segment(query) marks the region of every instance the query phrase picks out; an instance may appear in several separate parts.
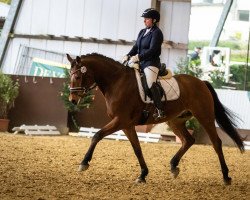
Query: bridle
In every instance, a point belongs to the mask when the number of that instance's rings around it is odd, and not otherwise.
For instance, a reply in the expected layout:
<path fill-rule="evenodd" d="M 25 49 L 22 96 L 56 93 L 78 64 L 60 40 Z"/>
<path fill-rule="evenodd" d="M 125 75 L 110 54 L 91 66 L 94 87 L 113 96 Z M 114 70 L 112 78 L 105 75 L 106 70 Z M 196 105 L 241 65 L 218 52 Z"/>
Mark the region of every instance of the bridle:
<path fill-rule="evenodd" d="M 95 82 L 88 88 L 82 86 L 80 87 L 70 87 L 69 90 L 70 88 L 70 93 L 77 92 L 77 95 L 77 96 L 81 96 L 80 97 L 85 94 L 92 90 L 93 89 L 98 85 Z M 82 79 L 83 75 L 87 72 L 87 68 L 84 66 L 82 66 L 82 67 L 70 73 L 70 77 L 71 76 L 73 75 L 79 71 L 81 71 L 81 81 L 82 83 Z M 82 92 L 82 95 L 79 95 L 78 93 L 81 92 Z"/>

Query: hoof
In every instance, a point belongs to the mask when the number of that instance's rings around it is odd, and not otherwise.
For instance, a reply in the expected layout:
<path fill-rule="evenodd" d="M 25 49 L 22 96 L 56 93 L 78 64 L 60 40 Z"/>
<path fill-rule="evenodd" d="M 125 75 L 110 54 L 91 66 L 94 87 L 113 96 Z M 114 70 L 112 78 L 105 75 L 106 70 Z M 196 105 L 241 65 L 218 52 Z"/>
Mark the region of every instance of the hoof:
<path fill-rule="evenodd" d="M 146 180 L 139 177 L 139 178 L 136 179 L 135 183 L 138 184 L 142 183 L 146 183 Z"/>
<path fill-rule="evenodd" d="M 89 164 L 85 165 L 82 165 L 82 163 L 79 167 L 78 171 L 81 172 L 81 171 L 85 171 L 89 168 Z"/>
<path fill-rule="evenodd" d="M 231 185 L 232 179 L 229 177 L 225 178 L 224 179 L 224 184 L 227 185 Z"/>
<path fill-rule="evenodd" d="M 178 167 L 171 169 L 171 172 L 174 178 L 178 178 L 176 177 L 178 176 L 180 171 Z"/>

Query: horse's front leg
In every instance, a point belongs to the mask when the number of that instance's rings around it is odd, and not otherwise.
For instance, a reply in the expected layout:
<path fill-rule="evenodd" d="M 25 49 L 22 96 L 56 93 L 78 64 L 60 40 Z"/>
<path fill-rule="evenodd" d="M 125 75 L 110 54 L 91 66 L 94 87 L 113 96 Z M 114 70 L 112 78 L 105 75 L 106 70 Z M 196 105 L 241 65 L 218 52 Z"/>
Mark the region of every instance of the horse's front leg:
<path fill-rule="evenodd" d="M 117 117 L 116 116 L 113 120 L 106 125 L 99 131 L 93 136 L 90 146 L 86 154 L 79 167 L 79 171 L 83 171 L 88 169 L 89 165 L 90 160 L 91 161 L 94 150 L 98 142 L 104 138 L 105 136 L 109 135 L 118 130 L 119 130 L 119 121 Z"/>
<path fill-rule="evenodd" d="M 128 138 L 132 146 L 136 156 L 137 156 L 141 169 L 141 173 L 139 177 L 136 179 L 136 183 L 144 183 L 146 182 L 145 177 L 146 177 L 148 173 L 148 169 L 143 156 L 140 144 L 138 138 L 137 133 L 136 135 L 135 127 L 130 127 L 132 128 L 123 129 L 124 132 Z"/>

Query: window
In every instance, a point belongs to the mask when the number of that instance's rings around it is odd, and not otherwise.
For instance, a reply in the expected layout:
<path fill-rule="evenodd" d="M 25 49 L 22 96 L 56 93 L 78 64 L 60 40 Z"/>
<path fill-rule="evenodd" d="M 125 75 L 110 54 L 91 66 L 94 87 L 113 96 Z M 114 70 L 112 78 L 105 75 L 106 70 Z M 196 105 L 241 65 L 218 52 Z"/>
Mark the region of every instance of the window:
<path fill-rule="evenodd" d="M 241 21 L 249 21 L 249 10 L 238 10 L 238 20 Z"/>

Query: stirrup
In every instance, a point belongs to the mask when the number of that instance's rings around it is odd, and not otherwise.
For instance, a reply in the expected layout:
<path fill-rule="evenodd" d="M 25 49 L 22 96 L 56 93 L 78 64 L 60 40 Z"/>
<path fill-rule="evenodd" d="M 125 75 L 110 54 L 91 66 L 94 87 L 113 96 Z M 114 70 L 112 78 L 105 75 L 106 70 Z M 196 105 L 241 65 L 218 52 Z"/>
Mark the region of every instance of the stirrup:
<path fill-rule="evenodd" d="M 166 117 L 164 113 L 165 112 L 159 109 L 157 109 L 156 108 L 157 112 L 153 114 L 154 119 L 157 121 L 158 121 Z"/>

